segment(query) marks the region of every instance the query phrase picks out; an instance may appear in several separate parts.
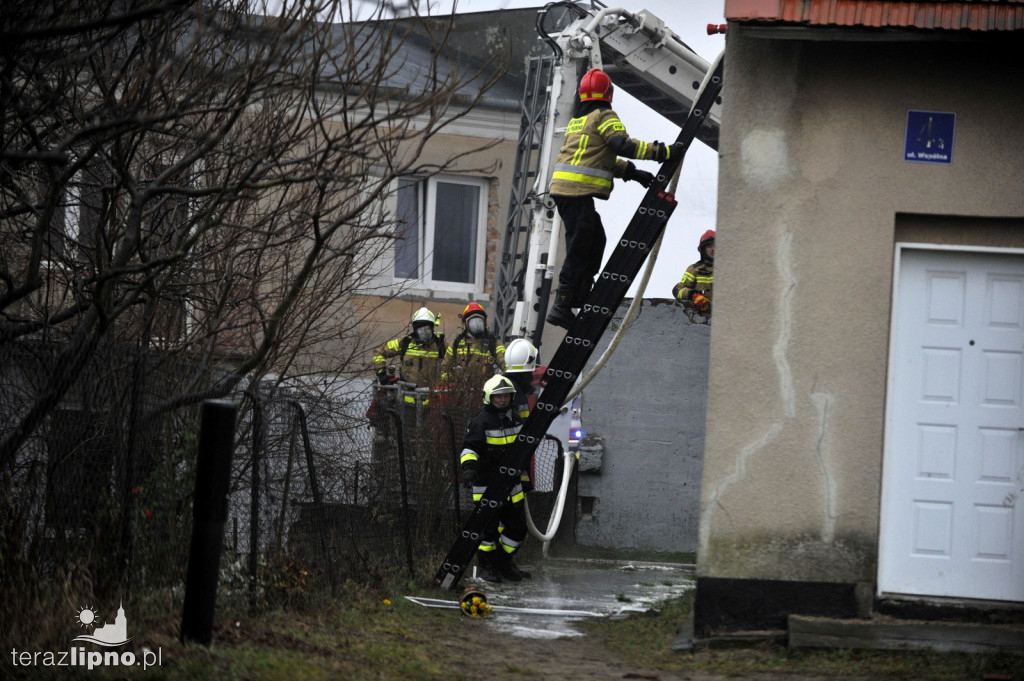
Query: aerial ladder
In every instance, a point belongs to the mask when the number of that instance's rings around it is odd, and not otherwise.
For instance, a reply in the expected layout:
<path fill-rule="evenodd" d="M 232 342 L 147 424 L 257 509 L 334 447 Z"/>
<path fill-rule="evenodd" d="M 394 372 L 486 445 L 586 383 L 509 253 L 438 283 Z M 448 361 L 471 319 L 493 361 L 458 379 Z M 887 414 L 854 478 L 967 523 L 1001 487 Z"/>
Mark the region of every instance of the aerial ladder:
<path fill-rule="evenodd" d="M 538 13 L 537 29 L 555 54 L 531 58 L 528 65 L 522 120 L 505 241 L 497 279 L 494 331 L 501 338 L 525 337 L 541 347 L 546 312 L 558 259 L 560 223 L 547 189 L 565 128 L 578 97 L 576 84 L 588 68 L 602 68 L 618 89 L 628 93 L 681 128 L 685 124 L 710 64 L 688 47 L 662 20 L 647 10 L 632 12 L 623 9 L 597 6 L 589 10 L 570 2 L 551 3 Z M 694 137 L 717 151 L 721 98 L 717 95 Z M 567 26 L 552 36 L 545 27 L 552 23 Z M 570 13 L 568 21 L 561 14 Z"/>
<path fill-rule="evenodd" d="M 548 38 L 556 49 L 556 62 L 550 87 L 548 120 L 543 137 L 547 155 L 541 154 L 535 175 L 536 187 L 546 186 L 558 148 L 552 141 L 561 137 L 574 103 L 579 76 L 588 68 L 603 68 L 618 87 L 636 93 L 645 103 L 664 101 L 642 94 L 648 87 L 665 100 L 663 113 L 682 126 L 675 141 L 688 149 L 695 138 L 717 148 L 718 126 L 714 109 L 720 102 L 723 63 L 721 55 L 712 63 L 703 62 L 653 15 L 608 8 L 587 12 L 569 4 L 579 17 L 555 39 Z M 635 278 L 661 236 L 677 202 L 666 189 L 685 157 L 685 152 L 663 163 L 577 316 L 564 335 L 544 373 L 545 387 L 498 469 L 498 478 L 490 482 L 437 572 L 433 582 L 441 588 L 454 589 L 468 567 L 487 527 L 493 522 L 570 393 Z M 515 331 L 539 344 L 546 304 L 535 291 L 548 291 L 554 274 L 557 214 L 545 191 L 535 190 L 532 228 L 523 279 L 524 299 L 516 303 Z M 536 287 L 542 277 L 547 285 Z"/>

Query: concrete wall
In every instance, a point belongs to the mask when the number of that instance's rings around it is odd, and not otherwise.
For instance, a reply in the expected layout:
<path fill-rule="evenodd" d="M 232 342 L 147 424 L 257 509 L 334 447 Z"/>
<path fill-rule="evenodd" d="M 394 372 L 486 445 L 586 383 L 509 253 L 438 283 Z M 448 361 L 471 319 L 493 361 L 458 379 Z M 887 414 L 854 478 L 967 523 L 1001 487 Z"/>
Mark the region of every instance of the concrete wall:
<path fill-rule="evenodd" d="M 680 305 L 665 299 L 644 300 L 639 316 L 625 334 L 611 360 L 584 391 L 583 424 L 588 437 L 604 439 L 600 472 L 580 472 L 578 494 L 583 505 L 593 511 L 579 518 L 576 537 L 578 545 L 683 552 L 696 552 L 710 328 L 704 324 L 691 324 Z M 622 322 L 630 300 L 626 300 L 592 356 L 591 365 L 601 356 Z"/>
<path fill-rule="evenodd" d="M 869 583 L 875 580 L 894 244 L 905 236 L 933 241 L 1023 246 L 1024 232 L 999 227 L 1024 216 L 1024 117 L 1024 80 L 1020 43 L 966 41 L 862 42 L 775 40 L 751 36 L 744 26 L 730 24 L 727 42 L 719 188 L 715 295 L 716 315 L 711 344 L 706 451 L 703 473 L 698 578 Z M 957 113 L 952 165 L 907 163 L 902 159 L 908 109 Z"/>

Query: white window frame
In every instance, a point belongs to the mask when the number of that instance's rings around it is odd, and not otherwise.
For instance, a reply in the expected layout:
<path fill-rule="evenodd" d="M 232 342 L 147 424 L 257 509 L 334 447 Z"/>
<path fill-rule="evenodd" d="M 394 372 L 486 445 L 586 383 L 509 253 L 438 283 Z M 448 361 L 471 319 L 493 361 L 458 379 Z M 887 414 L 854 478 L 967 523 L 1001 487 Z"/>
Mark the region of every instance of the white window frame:
<path fill-rule="evenodd" d="M 391 248 L 389 271 L 392 284 L 397 287 L 456 293 L 479 294 L 484 290 L 487 238 L 487 221 L 490 183 L 488 178 L 456 175 L 435 175 L 420 179 L 418 184 L 426 189 L 426 197 L 418 197 L 422 223 L 420 227 L 418 260 L 419 276 L 415 278 L 402 278 L 395 275 L 395 246 Z M 479 188 L 479 199 L 477 209 L 477 237 L 473 257 L 473 283 L 467 283 L 437 280 L 432 277 L 432 250 L 434 241 L 437 189 L 439 183 L 455 184 Z M 390 201 L 394 209 L 392 214 L 397 214 L 398 184 L 396 180 Z"/>

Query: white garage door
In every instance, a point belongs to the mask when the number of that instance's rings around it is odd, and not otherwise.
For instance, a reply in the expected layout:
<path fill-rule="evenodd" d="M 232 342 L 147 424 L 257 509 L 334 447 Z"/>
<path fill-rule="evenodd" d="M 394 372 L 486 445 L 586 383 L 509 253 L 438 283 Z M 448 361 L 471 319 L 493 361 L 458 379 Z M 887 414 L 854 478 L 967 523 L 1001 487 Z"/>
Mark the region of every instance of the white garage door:
<path fill-rule="evenodd" d="M 900 249 L 890 358 L 879 561 L 879 589 L 881 593 L 1024 601 L 1024 403 L 1024 255 L 973 251 L 928 250 L 905 247 Z"/>

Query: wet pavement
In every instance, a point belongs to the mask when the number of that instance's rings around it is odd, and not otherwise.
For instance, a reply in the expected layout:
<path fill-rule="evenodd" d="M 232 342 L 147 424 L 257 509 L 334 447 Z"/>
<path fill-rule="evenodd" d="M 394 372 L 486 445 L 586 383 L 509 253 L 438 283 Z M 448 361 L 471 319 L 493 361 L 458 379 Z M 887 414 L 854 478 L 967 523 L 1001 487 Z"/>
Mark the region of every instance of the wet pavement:
<path fill-rule="evenodd" d="M 490 605 L 519 608 L 580 611 L 605 616 L 625 615 L 655 609 L 660 602 L 679 596 L 694 587 L 695 579 L 693 565 L 631 561 L 591 560 L 546 558 L 520 567 L 532 573 L 532 578 L 518 583 L 489 583 L 467 574 L 451 597 L 457 598 L 465 587 L 471 586 L 484 592 Z M 575 626 L 586 617 L 501 611 L 500 607 L 487 618 L 486 625 L 502 633 L 527 638 L 557 638 L 583 636 Z"/>

